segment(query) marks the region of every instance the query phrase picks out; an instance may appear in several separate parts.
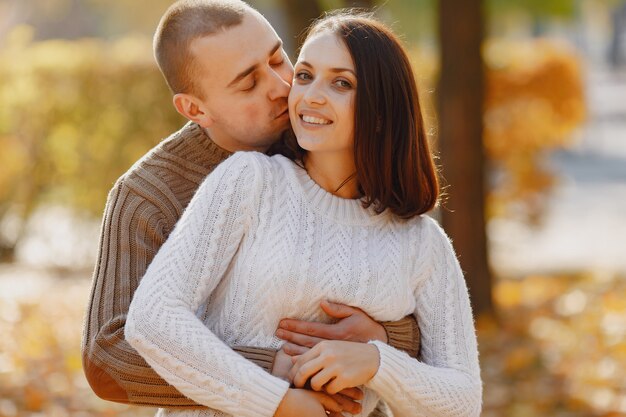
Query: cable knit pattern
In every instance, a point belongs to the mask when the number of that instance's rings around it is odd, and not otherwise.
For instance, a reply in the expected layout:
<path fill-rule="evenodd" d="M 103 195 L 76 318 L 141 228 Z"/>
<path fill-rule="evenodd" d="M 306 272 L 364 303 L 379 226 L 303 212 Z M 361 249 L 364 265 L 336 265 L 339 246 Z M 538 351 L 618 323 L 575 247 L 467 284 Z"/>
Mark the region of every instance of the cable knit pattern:
<path fill-rule="evenodd" d="M 422 415 L 435 416 L 479 416 L 481 411 L 482 386 L 479 376 L 478 353 L 467 288 L 458 262 L 451 244 L 444 232 L 434 221 L 430 221 L 414 235 L 419 237 L 415 243 L 421 249 L 413 271 L 417 271 L 418 283 L 414 290 L 415 304 L 415 313 L 420 323 L 422 339 L 421 363 L 410 357 L 405 353 L 377 341 L 370 342 L 378 348 L 380 355 L 380 365 L 376 375 L 366 386 L 376 391 L 387 401 L 394 400 L 389 405 L 395 417 Z"/>
<path fill-rule="evenodd" d="M 277 348 L 283 343 L 273 335 L 280 319 L 286 317 L 329 322 L 318 305 L 324 299 L 361 308 L 379 322 L 398 320 L 412 313 L 417 316 L 423 336 L 421 362 L 388 345 L 377 343 L 381 358 L 380 369 L 364 389 L 363 410 L 358 416 L 368 416 L 382 396 L 397 416 L 479 416 L 481 393 L 477 348 L 467 290 L 450 242 L 436 223 L 426 215 L 403 221 L 386 212 L 376 216 L 372 208 L 364 209 L 358 200 L 339 199 L 318 186 L 304 170 L 282 156 L 269 157 L 250 152 L 236 154 L 222 164 L 204 181 L 166 243 L 155 257 L 132 300 L 125 331 L 127 340 L 161 376 L 194 401 L 218 410 L 176 411 L 160 410 L 159 415 L 248 416 L 272 416 L 289 386 L 233 352 L 227 344 Z"/>

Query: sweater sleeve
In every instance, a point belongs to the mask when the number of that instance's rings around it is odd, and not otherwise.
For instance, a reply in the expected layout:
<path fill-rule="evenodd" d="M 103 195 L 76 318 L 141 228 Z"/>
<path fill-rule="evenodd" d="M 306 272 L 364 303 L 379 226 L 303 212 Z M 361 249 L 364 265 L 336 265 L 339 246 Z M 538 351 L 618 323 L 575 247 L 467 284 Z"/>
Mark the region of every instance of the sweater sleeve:
<path fill-rule="evenodd" d="M 412 357 L 417 358 L 420 350 L 420 331 L 415 315 L 411 314 L 397 321 L 389 321 L 380 323 L 385 329 L 388 339 L 387 343 L 397 349 L 404 351 Z"/>
<path fill-rule="evenodd" d="M 82 345 L 83 369 L 87 380 L 94 391 L 100 398 L 110 401 L 157 407 L 202 407 L 184 395 L 157 374 L 125 339 L 124 328 L 131 299 L 143 275 L 174 224 L 176 217 L 167 206 L 167 197 L 147 192 L 141 194 L 121 179 L 110 192 L 104 214 L 97 263 L 93 276 L 91 293 L 86 314 Z M 241 355 L 271 373 L 275 350 L 255 347 L 232 347 Z"/>
<path fill-rule="evenodd" d="M 247 229 L 264 201 L 261 195 L 267 187 L 268 176 L 258 154 L 244 152 L 236 154 L 220 165 L 202 184 L 170 236 L 153 260 L 136 292 L 130 307 L 125 329 L 127 340 L 163 378 L 188 397 L 203 405 L 242 417 L 272 416 L 289 387 L 287 382 L 272 376 L 233 351 L 214 335 L 195 314 L 219 283 L 229 266 Z"/>
<path fill-rule="evenodd" d="M 459 264 L 449 240 L 443 231 L 432 219 L 426 217 L 422 220 L 426 222 L 419 240 L 421 245 L 417 269 L 418 278 L 415 290 L 416 305 L 415 314 L 419 322 L 422 336 L 421 360 L 414 359 L 388 345 L 376 341 L 370 342 L 379 349 L 380 363 L 377 373 L 366 385 L 379 393 L 392 409 L 395 417 L 406 417 L 420 415 L 443 417 L 478 417 L 481 411 L 482 391 L 476 338 L 468 292 Z"/>

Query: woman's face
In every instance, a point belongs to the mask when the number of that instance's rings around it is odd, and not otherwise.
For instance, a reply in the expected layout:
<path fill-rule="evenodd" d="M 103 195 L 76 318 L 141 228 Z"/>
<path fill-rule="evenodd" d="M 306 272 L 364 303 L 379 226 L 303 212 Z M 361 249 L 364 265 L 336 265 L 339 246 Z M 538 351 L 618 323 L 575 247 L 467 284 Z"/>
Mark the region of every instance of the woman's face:
<path fill-rule="evenodd" d="M 330 32 L 323 32 L 308 39 L 304 44 L 295 67 L 294 78 L 288 101 L 290 120 L 299 145 L 308 152 L 348 152 L 351 157 L 354 144 L 354 112 L 356 92 L 356 71 L 350 54 L 340 37 Z"/>

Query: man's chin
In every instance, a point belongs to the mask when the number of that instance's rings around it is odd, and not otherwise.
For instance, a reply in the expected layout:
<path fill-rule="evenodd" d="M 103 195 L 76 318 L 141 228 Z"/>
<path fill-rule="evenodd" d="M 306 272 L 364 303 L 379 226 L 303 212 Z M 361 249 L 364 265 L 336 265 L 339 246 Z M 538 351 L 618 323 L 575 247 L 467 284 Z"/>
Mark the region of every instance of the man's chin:
<path fill-rule="evenodd" d="M 291 130 L 291 124 L 289 119 L 288 119 L 284 122 L 279 124 L 276 130 L 272 134 L 268 135 L 269 140 L 272 144 L 273 143 L 279 140 L 283 137 L 285 133 Z"/>

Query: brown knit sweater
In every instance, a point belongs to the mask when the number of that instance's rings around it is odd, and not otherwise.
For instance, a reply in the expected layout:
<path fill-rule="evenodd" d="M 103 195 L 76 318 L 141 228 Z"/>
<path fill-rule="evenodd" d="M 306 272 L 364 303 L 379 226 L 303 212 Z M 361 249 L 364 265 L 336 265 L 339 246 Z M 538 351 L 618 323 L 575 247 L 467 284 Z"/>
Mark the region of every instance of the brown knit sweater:
<path fill-rule="evenodd" d="M 162 379 L 125 340 L 124 331 L 128 309 L 133 295 L 150 262 L 166 239 L 202 181 L 212 170 L 231 154 L 213 143 L 200 126 L 189 123 L 155 147 L 118 180 L 109 194 L 102 225 L 99 250 L 85 322 L 82 344 L 83 368 L 88 381 L 95 393 L 103 399 L 118 402 L 159 407 L 200 407 Z M 399 321 L 382 323 L 388 334 L 389 344 L 416 357 L 419 347 L 419 329 L 414 318 L 410 316 Z M 233 349 L 271 373 L 276 350 L 253 347 L 234 347 Z M 380 406 L 371 416 L 389 415 Z"/>

